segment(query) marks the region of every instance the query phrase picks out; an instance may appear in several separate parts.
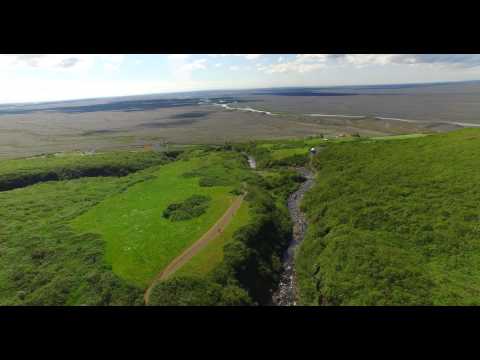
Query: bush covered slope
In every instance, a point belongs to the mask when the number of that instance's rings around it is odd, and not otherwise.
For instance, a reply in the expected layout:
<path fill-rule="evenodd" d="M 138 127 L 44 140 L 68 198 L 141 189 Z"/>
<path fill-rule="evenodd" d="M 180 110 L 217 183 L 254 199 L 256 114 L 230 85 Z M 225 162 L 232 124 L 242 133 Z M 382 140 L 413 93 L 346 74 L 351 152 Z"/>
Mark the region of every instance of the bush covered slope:
<path fill-rule="evenodd" d="M 124 151 L 85 156 L 75 153 L 0 162 L 0 196 L 0 291 L 0 305 L 143 305 L 143 290 L 130 285 L 113 273 L 112 268 L 105 260 L 105 241 L 99 236 L 89 232 L 80 234 L 70 226 L 71 221 L 111 196 L 124 192 L 133 185 L 153 179 L 156 165 L 165 164 L 175 157 L 164 154 Z M 154 167 L 126 176 L 118 177 L 150 166 Z"/>
<path fill-rule="evenodd" d="M 455 305 L 480 304 L 480 187 L 480 130 L 466 129 L 446 134 L 391 141 L 348 142 L 328 145 L 313 161 L 318 172 L 316 185 L 307 195 L 303 204 L 310 222 L 307 236 L 296 256 L 302 304 L 355 305 Z"/>
<path fill-rule="evenodd" d="M 42 182 L 63 180 L 87 177 L 110 176 L 124 176 L 130 173 L 156 165 L 163 164 L 177 156 L 179 152 L 165 152 L 161 153 L 149 152 L 131 152 L 124 151 L 120 152 L 111 152 L 88 155 L 80 153 L 70 153 L 55 155 L 53 154 L 30 158 L 13 160 L 2 161 L 0 168 L 0 191 L 10 190 L 27 186 Z"/>
<path fill-rule="evenodd" d="M 204 277 L 200 278 L 191 275 L 180 270 L 179 275 L 158 284 L 153 289 L 150 300 L 150 305 L 241 305 L 268 304 L 271 299 L 271 293 L 278 284 L 281 267 L 281 257 L 288 244 L 291 234 L 292 226 L 286 205 L 286 199 L 289 193 L 296 190 L 303 178 L 297 176 L 294 171 L 273 171 L 266 176 L 256 174 L 245 180 L 248 184 L 248 194 L 245 199 L 248 204 L 248 223 L 235 230 L 231 238 L 224 242 L 222 259 L 220 263 Z"/>
<path fill-rule="evenodd" d="M 238 305 L 265 304 L 269 302 L 272 290 L 277 283 L 281 267 L 281 256 L 288 243 L 291 232 L 291 224 L 285 209 L 279 208 L 275 203 L 274 198 L 263 190 L 252 186 L 247 197 L 251 216 L 249 223 L 235 231 L 232 238 L 225 245 L 223 249 L 223 260 L 209 275 L 202 278 L 191 276 L 178 276 L 160 283 L 154 288 L 151 296 L 150 305 Z"/>
<path fill-rule="evenodd" d="M 145 178 L 140 174 L 119 178 L 87 178 L 38 184 L 21 189 L 0 192 L 0 291 L 0 305 L 124 305 L 143 304 L 143 292 L 128 285 L 113 273 L 110 266 L 105 262 L 105 243 L 99 236 L 90 233 L 78 234 L 68 225 L 71 220 L 108 197 L 119 192 Z"/>
<path fill-rule="evenodd" d="M 242 179 L 249 176 L 249 169 L 240 154 L 208 151 L 196 151 L 183 155 L 181 159 L 151 171 L 153 178 L 131 187 L 126 191 L 110 197 L 75 219 L 72 223 L 74 228 L 80 232 L 91 232 L 100 235 L 106 242 L 106 259 L 112 266 L 115 273 L 136 286 L 147 287 L 159 272 L 199 238 L 218 220 L 231 204 L 231 199 L 236 196 L 231 192 L 241 185 Z M 206 196 L 210 199 L 204 213 L 178 222 L 164 217 L 164 213 L 172 203 L 182 203 L 193 196 Z M 223 185 L 203 185 L 202 179 L 218 173 L 222 175 Z M 189 172 L 196 172 L 194 177 Z"/>

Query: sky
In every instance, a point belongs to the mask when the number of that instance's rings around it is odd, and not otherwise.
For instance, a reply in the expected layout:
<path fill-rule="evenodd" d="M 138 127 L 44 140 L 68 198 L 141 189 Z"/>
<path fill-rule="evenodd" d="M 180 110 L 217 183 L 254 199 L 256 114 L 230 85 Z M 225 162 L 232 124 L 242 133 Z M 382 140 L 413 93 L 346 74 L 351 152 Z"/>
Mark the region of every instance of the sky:
<path fill-rule="evenodd" d="M 480 54 L 169 54 L 4 54 L 0 56 L 0 103 L 36 102 L 188 91 L 303 86 L 359 85 L 472 80 L 480 80 Z"/>

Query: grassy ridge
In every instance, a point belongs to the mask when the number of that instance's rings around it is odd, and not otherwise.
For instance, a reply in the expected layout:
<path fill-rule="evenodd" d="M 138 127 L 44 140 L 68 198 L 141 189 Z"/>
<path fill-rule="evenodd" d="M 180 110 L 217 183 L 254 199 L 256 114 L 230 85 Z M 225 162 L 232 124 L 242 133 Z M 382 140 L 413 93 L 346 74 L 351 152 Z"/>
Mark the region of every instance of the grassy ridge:
<path fill-rule="evenodd" d="M 277 286 L 281 269 L 281 257 L 291 235 L 291 223 L 286 206 L 286 196 L 297 188 L 302 180 L 292 171 L 269 170 L 251 173 L 251 177 L 246 180 L 248 184 L 248 194 L 245 200 L 248 205 L 248 223 L 234 230 L 232 235 L 224 244 L 222 250 L 218 247 L 208 249 L 197 259 L 193 258 L 176 276 L 156 285 L 151 294 L 150 305 L 239 305 L 268 304 L 271 298 L 271 293 Z M 213 258 L 218 260 L 224 258 L 211 270 L 207 260 Z M 202 274 L 204 269 L 208 269 L 207 276 L 199 277 L 195 272 Z M 243 222 L 241 213 L 233 221 Z"/>
<path fill-rule="evenodd" d="M 318 171 L 317 182 L 303 203 L 311 225 L 297 256 L 301 300 L 303 304 L 362 305 L 411 305 L 415 304 L 450 305 L 480 304 L 480 272 L 478 266 L 480 259 L 480 188 L 480 130 L 466 129 L 446 134 L 386 141 L 350 142 L 331 144 L 315 158 L 314 165 Z"/>
<path fill-rule="evenodd" d="M 178 154 L 177 152 L 156 153 L 154 152 L 112 152 L 89 155 L 85 155 L 81 153 L 62 153 L 55 155 L 46 155 L 32 158 L 2 161 L 0 168 L 0 191 L 10 190 L 27 186 L 42 182 L 64 180 L 85 177 L 110 176 L 124 176 L 130 173 L 156 165 L 163 164 L 175 158 Z"/>
<path fill-rule="evenodd" d="M 153 173 L 154 178 L 132 187 L 127 191 L 107 199 L 73 221 L 74 228 L 82 232 L 92 232 L 100 235 L 107 242 L 106 255 L 107 262 L 112 265 L 114 272 L 130 283 L 140 287 L 146 287 L 152 278 L 172 260 L 210 228 L 227 209 L 235 196 L 230 192 L 241 183 L 242 173 L 248 171 L 243 162 L 243 158 L 237 154 L 210 153 L 195 152 L 190 157 L 163 166 Z M 195 218 L 179 222 L 173 222 L 162 216 L 163 212 L 170 204 L 183 201 L 193 195 L 204 195 L 212 198 L 205 213 Z M 200 186 L 204 178 L 220 180 L 222 185 L 210 186 Z M 230 167 L 230 173 L 226 167 Z"/>
<path fill-rule="evenodd" d="M 186 276 L 205 276 L 212 272 L 224 259 L 224 254 L 223 250 L 225 245 L 234 237 L 234 233 L 243 226 L 247 225 L 250 221 L 249 206 L 247 202 L 243 202 L 243 203 L 229 224 L 223 232 L 195 255 L 190 261 L 174 273 L 173 277 Z"/>
<path fill-rule="evenodd" d="M 130 305 L 142 303 L 142 292 L 128 285 L 112 273 L 110 266 L 104 260 L 104 243 L 101 238 L 92 234 L 78 234 L 67 223 L 108 197 L 125 190 L 130 186 L 148 178 L 148 174 L 137 173 L 123 178 L 89 178 L 45 183 L 0 193 L 0 282 L 0 305 Z"/>
<path fill-rule="evenodd" d="M 85 175 L 84 170 L 98 167 L 135 170 L 145 167 L 151 167 L 123 177 L 87 177 L 71 180 L 50 181 L 0 193 L 1 208 L 0 215 L 0 305 L 22 304 L 35 305 L 124 305 L 143 304 L 143 288 L 150 278 L 191 242 L 203 234 L 223 213 L 250 174 L 245 158 L 240 154 L 207 147 L 203 150 L 193 150 L 181 155 L 181 160 L 159 167 L 154 165 L 169 162 L 170 157 L 153 153 L 131 153 L 123 152 L 89 156 L 70 154 L 64 156 L 27 159 L 5 162 L 1 170 L 4 175 L 20 178 L 41 173 L 71 171 L 79 176 Z M 211 198 L 204 214 L 194 219 L 176 222 L 163 218 L 163 212 L 170 204 L 184 200 L 192 195 L 206 195 Z"/>

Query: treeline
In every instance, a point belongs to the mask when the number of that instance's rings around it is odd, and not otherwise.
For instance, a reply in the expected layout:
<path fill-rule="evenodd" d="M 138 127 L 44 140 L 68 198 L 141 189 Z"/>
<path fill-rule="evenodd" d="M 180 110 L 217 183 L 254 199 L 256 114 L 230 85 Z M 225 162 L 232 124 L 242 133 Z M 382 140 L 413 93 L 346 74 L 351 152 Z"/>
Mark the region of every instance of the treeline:
<path fill-rule="evenodd" d="M 51 181 L 56 181 L 87 177 L 112 176 L 125 176 L 129 174 L 155 165 L 159 165 L 173 160 L 181 153 L 176 151 L 158 153 L 152 152 L 137 152 L 107 153 L 89 156 L 79 156 L 70 155 L 63 157 L 57 157 L 50 155 L 44 158 L 12 160 L 3 162 L 0 172 L 0 191 L 5 191 L 24 187 L 42 182 Z"/>

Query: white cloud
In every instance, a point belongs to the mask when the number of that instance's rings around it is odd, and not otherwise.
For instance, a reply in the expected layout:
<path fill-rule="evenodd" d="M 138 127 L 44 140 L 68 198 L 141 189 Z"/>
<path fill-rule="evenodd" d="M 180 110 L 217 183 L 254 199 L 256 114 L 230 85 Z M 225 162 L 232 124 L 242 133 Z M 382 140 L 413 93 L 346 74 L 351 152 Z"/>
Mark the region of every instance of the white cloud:
<path fill-rule="evenodd" d="M 388 65 L 392 64 L 401 65 L 427 65 L 458 67 L 468 68 L 469 67 L 475 67 L 480 65 L 480 54 L 339 54 L 337 55 L 329 55 L 330 57 L 355 66 L 360 67 L 371 65 Z"/>
<path fill-rule="evenodd" d="M 296 55 L 296 60 L 299 62 L 305 63 L 308 62 L 324 62 L 328 59 L 329 55 L 327 54 L 300 54 Z"/>
<path fill-rule="evenodd" d="M 283 62 L 283 57 L 279 57 L 276 63 L 266 65 L 256 66 L 259 70 L 269 74 L 284 73 L 305 73 L 326 68 L 327 66 L 344 65 L 351 65 L 357 68 L 361 68 L 374 65 L 378 66 L 395 65 L 423 65 L 444 67 L 469 68 L 480 66 L 480 55 L 476 54 L 382 54 L 297 54 L 293 60 Z"/>
<path fill-rule="evenodd" d="M 202 70 L 207 68 L 207 64 L 206 66 L 207 60 L 205 59 L 197 59 L 190 63 L 188 63 L 184 65 L 184 69 L 188 71 L 200 69 L 202 69 Z"/>
<path fill-rule="evenodd" d="M 240 67 L 235 65 L 233 65 L 229 67 L 229 70 L 233 71 L 237 71 L 240 70 Z"/>
<path fill-rule="evenodd" d="M 114 71 L 118 71 L 125 58 L 125 55 L 117 54 L 110 54 L 108 55 L 99 55 L 100 60 L 103 62 L 104 69 L 110 72 Z"/>
<path fill-rule="evenodd" d="M 47 81 L 43 79 L 34 79 L 26 77 L 18 77 L 14 79 L 2 79 L 2 88 L 8 88 L 8 92 L 0 91 L 0 103 L 31 102 L 51 101 L 112 96 L 136 95 L 167 92 L 199 90 L 201 85 L 192 81 L 147 81 L 125 80 L 60 79 L 51 79 Z"/>
<path fill-rule="evenodd" d="M 59 71 L 82 70 L 88 70 L 94 65 L 95 61 L 99 61 L 105 65 L 105 67 L 109 69 L 114 68 L 118 69 L 124 60 L 125 56 L 118 54 L 101 55 L 93 54 L 7 54 L 5 55 L 0 55 L 0 70 L 5 70 L 23 68 L 29 68 L 53 70 Z"/>
<path fill-rule="evenodd" d="M 217 67 L 220 67 L 224 65 L 221 63 L 216 63 L 215 66 L 215 67 L 219 68 Z"/>
<path fill-rule="evenodd" d="M 169 56 L 168 54 L 168 59 L 171 60 L 185 60 L 191 56 L 188 54 L 170 54 Z"/>
<path fill-rule="evenodd" d="M 264 54 L 245 54 L 244 57 L 248 60 L 254 60 L 259 58 Z"/>
<path fill-rule="evenodd" d="M 270 74 L 279 73 L 304 73 L 324 68 L 326 66 L 325 63 L 327 61 L 328 55 L 324 54 L 298 54 L 293 60 L 285 62 L 279 62 L 267 65 L 258 66 L 259 70 Z"/>
<path fill-rule="evenodd" d="M 208 56 L 216 58 L 221 57 L 242 57 L 246 59 L 247 60 L 255 60 L 263 56 L 263 54 L 209 54 Z"/>
<path fill-rule="evenodd" d="M 197 59 L 189 62 L 190 55 L 182 54 L 175 55 L 170 55 L 167 57 L 169 64 L 170 71 L 176 81 L 181 81 L 192 82 L 192 73 L 197 70 L 203 70 L 207 69 L 207 59 Z"/>
<path fill-rule="evenodd" d="M 392 54 L 347 54 L 343 55 L 337 55 L 336 58 L 344 61 L 355 66 L 360 67 L 368 65 L 385 65 L 391 63 L 394 59 L 396 55 Z"/>

